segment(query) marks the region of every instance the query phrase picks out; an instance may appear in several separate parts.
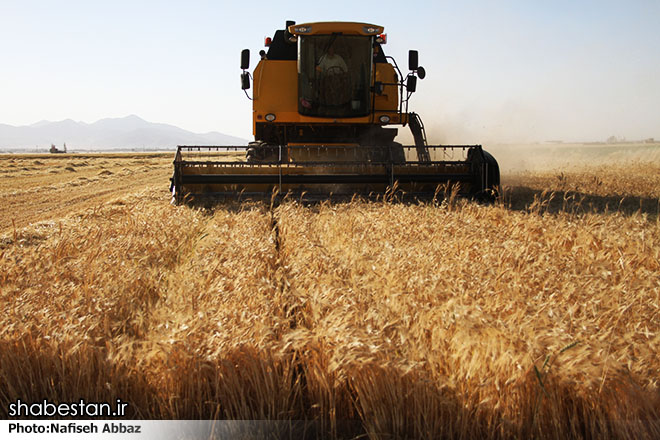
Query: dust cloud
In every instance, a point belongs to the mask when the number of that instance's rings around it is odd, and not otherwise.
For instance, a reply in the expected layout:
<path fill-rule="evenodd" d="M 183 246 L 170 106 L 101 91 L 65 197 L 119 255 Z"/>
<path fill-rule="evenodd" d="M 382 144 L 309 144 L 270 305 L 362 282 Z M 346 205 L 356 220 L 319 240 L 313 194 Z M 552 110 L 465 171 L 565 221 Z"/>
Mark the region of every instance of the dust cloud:
<path fill-rule="evenodd" d="M 620 138 L 607 142 L 608 135 L 602 135 L 602 141 L 586 142 L 563 141 L 561 137 L 535 130 L 534 125 L 518 112 L 503 113 L 496 118 L 484 119 L 492 122 L 478 125 L 472 116 L 456 114 L 452 116 L 443 115 L 434 119 L 429 115 L 424 119 L 426 135 L 429 145 L 481 145 L 496 158 L 503 173 L 513 173 L 527 171 L 565 170 L 576 167 L 595 166 L 636 162 L 649 162 L 660 163 L 660 140 L 650 140 L 626 141 Z M 415 144 L 407 126 L 400 129 L 396 140 L 405 145 Z"/>

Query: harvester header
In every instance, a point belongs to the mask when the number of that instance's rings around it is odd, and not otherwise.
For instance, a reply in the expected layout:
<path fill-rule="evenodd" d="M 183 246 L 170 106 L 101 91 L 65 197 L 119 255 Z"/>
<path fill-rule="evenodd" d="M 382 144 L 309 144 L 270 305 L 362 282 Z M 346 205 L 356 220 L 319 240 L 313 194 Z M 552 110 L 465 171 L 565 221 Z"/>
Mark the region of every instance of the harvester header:
<path fill-rule="evenodd" d="M 179 202 L 187 198 L 224 197 L 243 195 L 269 195 L 273 192 L 305 194 L 309 197 L 325 198 L 330 195 L 374 194 L 383 193 L 393 186 L 415 196 L 434 194 L 440 184 L 457 183 L 463 193 L 493 198 L 499 184 L 499 170 L 496 160 L 478 145 L 428 145 L 423 123 L 416 113 L 407 111 L 409 100 L 417 88 L 417 80 L 425 78 L 426 70 L 418 64 L 418 51 L 410 50 L 408 56 L 408 72 L 404 74 L 394 59 L 384 53 L 383 46 L 386 42 L 383 25 L 351 22 L 321 22 L 297 24 L 290 21 L 266 40 L 267 50 L 260 51 L 260 59 L 253 72 L 249 73 L 250 51 L 246 48 L 241 55 L 241 87 L 253 104 L 252 114 L 254 141 L 247 146 L 179 146 L 175 157 L 172 189 L 175 200 Z M 405 146 L 395 140 L 398 126 L 410 128 L 415 145 Z"/>

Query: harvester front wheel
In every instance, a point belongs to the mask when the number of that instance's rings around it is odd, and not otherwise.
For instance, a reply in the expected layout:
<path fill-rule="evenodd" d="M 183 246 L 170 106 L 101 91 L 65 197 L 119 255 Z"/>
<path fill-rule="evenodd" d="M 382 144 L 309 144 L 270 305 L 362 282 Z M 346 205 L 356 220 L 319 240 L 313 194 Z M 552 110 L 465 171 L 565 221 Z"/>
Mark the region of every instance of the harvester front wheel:
<path fill-rule="evenodd" d="M 390 157 L 392 162 L 397 163 L 401 163 L 406 162 L 406 157 L 404 149 L 401 143 L 396 142 L 392 142 L 390 148 Z"/>
<path fill-rule="evenodd" d="M 277 162 L 279 159 L 279 148 L 276 146 L 267 144 L 267 143 L 259 141 L 254 142 L 250 142 L 247 149 L 246 154 L 246 160 L 248 163 L 271 162 Z"/>

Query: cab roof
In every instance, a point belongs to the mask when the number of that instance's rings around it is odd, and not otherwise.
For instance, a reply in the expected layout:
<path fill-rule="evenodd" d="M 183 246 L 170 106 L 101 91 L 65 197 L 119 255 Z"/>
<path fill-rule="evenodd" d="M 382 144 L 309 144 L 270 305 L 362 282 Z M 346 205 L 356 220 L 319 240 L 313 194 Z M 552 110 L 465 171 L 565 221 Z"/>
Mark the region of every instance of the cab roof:
<path fill-rule="evenodd" d="M 348 22 L 313 22 L 311 23 L 296 24 L 288 27 L 288 31 L 292 34 L 297 35 L 311 35 L 324 34 L 329 35 L 335 33 L 339 33 L 347 35 L 357 35 L 374 36 L 383 33 L 385 27 L 368 23 Z"/>

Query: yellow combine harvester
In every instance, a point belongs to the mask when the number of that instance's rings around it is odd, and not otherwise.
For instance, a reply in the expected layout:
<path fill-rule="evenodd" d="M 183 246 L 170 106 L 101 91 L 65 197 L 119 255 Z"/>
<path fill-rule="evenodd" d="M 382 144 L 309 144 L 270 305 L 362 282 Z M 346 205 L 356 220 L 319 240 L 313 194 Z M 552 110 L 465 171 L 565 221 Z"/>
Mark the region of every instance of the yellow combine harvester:
<path fill-rule="evenodd" d="M 250 52 L 246 48 L 241 55 L 241 85 L 247 95 L 253 81 L 253 130 L 255 141 L 246 146 L 177 146 L 171 189 L 176 202 L 193 199 L 293 193 L 312 198 L 324 198 L 332 195 L 381 194 L 393 187 L 412 197 L 433 195 L 440 184 L 459 183 L 460 192 L 480 197 L 494 198 L 499 184 L 499 169 L 496 160 L 479 145 L 428 145 L 423 124 L 416 113 L 408 112 L 408 102 L 417 85 L 417 80 L 425 78 L 425 71 L 418 63 L 418 51 L 409 51 L 409 72 L 404 76 L 393 58 L 385 55 L 383 48 L 387 38 L 382 26 L 364 23 L 342 22 L 325 22 L 297 24 L 288 21 L 286 27 L 265 40 L 269 52 L 261 51 L 261 59 L 252 74 L 248 73 Z M 394 140 L 398 131 L 395 125 L 410 126 L 414 141 L 414 146 L 404 146 Z"/>

